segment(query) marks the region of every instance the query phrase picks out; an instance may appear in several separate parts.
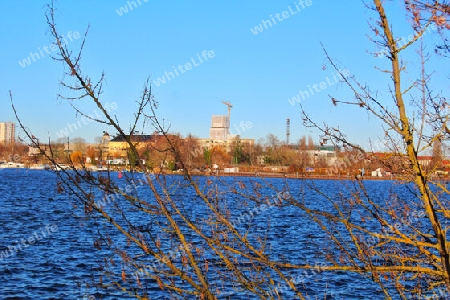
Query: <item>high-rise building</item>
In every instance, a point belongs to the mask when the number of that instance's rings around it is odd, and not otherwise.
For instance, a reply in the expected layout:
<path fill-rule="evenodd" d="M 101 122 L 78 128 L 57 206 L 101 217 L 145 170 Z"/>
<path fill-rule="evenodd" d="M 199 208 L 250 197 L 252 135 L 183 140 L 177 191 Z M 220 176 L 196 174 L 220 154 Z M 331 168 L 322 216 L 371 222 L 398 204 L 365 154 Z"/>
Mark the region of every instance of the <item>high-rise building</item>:
<path fill-rule="evenodd" d="M 210 131 L 210 138 L 213 139 L 220 139 L 224 140 L 228 139 L 229 131 L 229 121 L 228 116 L 225 116 L 215 115 L 213 116 L 212 117 L 212 121 Z"/>
<path fill-rule="evenodd" d="M 109 144 L 111 140 L 111 138 L 109 134 L 105 131 L 103 131 L 103 134 L 101 142 L 101 160 L 105 160 L 108 158 L 109 150 Z"/>
<path fill-rule="evenodd" d="M 15 123 L 11 122 L 0 122 L 0 144 L 10 144 L 15 142 Z"/>

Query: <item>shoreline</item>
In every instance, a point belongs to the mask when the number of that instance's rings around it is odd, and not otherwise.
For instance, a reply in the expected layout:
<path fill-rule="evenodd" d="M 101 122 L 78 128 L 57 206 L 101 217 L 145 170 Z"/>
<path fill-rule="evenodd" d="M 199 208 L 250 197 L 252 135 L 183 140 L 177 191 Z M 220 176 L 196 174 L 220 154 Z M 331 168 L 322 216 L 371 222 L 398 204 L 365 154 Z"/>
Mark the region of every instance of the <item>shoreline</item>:
<path fill-rule="evenodd" d="M 310 180 L 358 180 L 381 181 L 385 180 L 400 181 L 406 181 L 403 177 L 398 175 L 382 176 L 365 176 L 361 177 L 346 175 L 330 175 L 308 174 L 307 173 L 301 174 L 278 173 L 272 172 L 224 172 L 222 171 L 218 173 L 210 172 L 199 172 L 191 173 L 191 176 L 218 177 L 242 177 L 265 178 L 283 178 L 287 179 Z M 61 170 L 44 169 L 38 168 L 16 167 L 10 168 L 0 168 L 0 171 L 5 170 L 13 170 L 52 171 L 57 172 Z M 450 181 L 450 177 L 441 177 L 437 175 L 433 175 L 428 181 L 441 181 L 446 182 Z M 156 173 L 149 172 L 149 174 L 155 174 L 174 176 L 184 176 L 184 172 L 178 172 Z M 130 171 L 110 169 L 109 172 L 117 173 L 120 172 L 130 172 Z M 103 173 L 108 172 L 108 170 L 90 170 L 95 173 Z M 135 171 L 132 173 L 144 173 L 141 171 Z M 84 169 L 76 169 L 80 171 Z"/>

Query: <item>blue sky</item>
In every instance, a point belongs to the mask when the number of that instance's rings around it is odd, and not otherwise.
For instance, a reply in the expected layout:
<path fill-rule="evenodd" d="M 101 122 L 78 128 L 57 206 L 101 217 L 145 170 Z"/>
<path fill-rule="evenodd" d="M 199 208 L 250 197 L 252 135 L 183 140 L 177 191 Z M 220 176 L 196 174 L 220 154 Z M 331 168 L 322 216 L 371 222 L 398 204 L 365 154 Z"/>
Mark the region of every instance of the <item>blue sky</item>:
<path fill-rule="evenodd" d="M 302 99 L 302 104 L 319 123 L 325 121 L 344 130 L 351 139 L 364 146 L 369 138 L 376 139 L 382 135 L 379 124 L 374 118 L 355 108 L 332 107 L 328 94 L 344 100 L 353 100 L 352 95 L 346 87 L 335 82 L 333 71 L 327 63 L 319 43 L 323 43 L 329 53 L 339 65 L 379 92 L 380 101 L 389 101 L 388 78 L 374 67 L 388 67 L 388 61 L 370 54 L 378 49 L 368 40 L 371 33 L 368 25 L 373 14 L 359 0 L 328 1 L 313 0 L 302 5 L 297 1 L 277 0 L 215 1 L 137 0 L 131 1 L 117 0 L 107 1 L 61 0 L 55 2 L 59 32 L 66 37 L 73 36 L 68 46 L 76 50 L 83 38 L 75 38 L 77 31 L 81 36 L 90 24 L 81 68 L 95 80 L 104 70 L 106 77 L 102 101 L 117 104 L 113 111 L 125 128 L 129 127 L 144 83 L 149 76 L 152 80 L 154 93 L 160 104 L 158 113 L 165 123 L 170 123 L 172 131 L 186 135 L 190 133 L 198 137 L 208 137 L 211 115 L 227 114 L 227 108 L 221 101 L 230 101 L 233 105 L 231 113 L 231 130 L 243 122 L 252 124 L 251 128 L 241 129 L 241 137 L 258 139 L 272 132 L 284 141 L 286 117 L 291 119 L 291 142 L 309 134 L 318 140 L 316 133 L 302 126 L 298 103 L 291 104 L 289 100 L 316 84 L 326 83 L 325 88 Z M 44 52 L 39 59 L 36 55 L 46 47 L 48 52 L 52 41 L 45 21 L 46 0 L 26 0 L 22 1 L 1 1 L 0 8 L 3 13 L 0 22 L 2 45 L 0 49 L 0 121 L 14 120 L 7 90 L 12 90 L 15 104 L 23 121 L 38 138 L 56 140 L 60 131 L 66 129 L 68 123 L 82 124 L 77 130 L 68 131 L 71 138 L 82 137 L 91 142 L 105 130 L 116 133 L 102 125 L 81 122 L 69 104 L 57 97 L 58 93 L 68 94 L 58 85 L 65 68 Z M 390 17 L 399 36 L 407 36 L 413 32 L 406 22 L 402 1 L 394 1 L 388 6 Z M 95 114 L 95 107 L 79 100 L 76 104 L 90 114 Z M 191 63 L 191 69 L 177 75 L 172 68 Z M 408 76 L 415 79 L 418 64 L 411 63 Z M 155 83 L 169 72 L 174 74 L 170 81 Z M 214 56 L 199 61 L 203 51 Z M 448 82 L 443 82 L 441 90 L 449 93 Z M 254 35 L 255 27 L 261 25 L 263 30 Z M 269 26 L 272 16 L 276 22 Z M 34 62 L 29 53 L 35 53 Z M 431 65 L 440 63 L 431 59 Z M 426 39 L 433 40 L 431 34 Z"/>

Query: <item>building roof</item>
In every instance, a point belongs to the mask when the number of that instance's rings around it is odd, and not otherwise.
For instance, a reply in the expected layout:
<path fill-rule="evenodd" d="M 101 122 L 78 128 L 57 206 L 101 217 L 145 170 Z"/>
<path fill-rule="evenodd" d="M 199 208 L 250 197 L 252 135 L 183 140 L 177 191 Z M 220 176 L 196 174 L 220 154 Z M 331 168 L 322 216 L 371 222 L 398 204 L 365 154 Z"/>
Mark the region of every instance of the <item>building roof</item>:
<path fill-rule="evenodd" d="M 158 135 L 132 135 L 131 137 L 131 141 L 134 142 L 149 142 L 156 141 L 162 136 Z M 126 138 L 127 138 L 131 135 L 122 136 L 124 135 L 119 135 L 110 140 L 110 142 L 126 142 Z"/>
<path fill-rule="evenodd" d="M 155 143 L 166 139 L 166 137 L 172 139 L 177 137 L 178 136 L 172 134 L 168 134 L 165 136 L 160 134 L 156 134 L 144 135 L 136 134 L 131 136 L 131 142 L 135 143 L 138 142 L 142 142 L 151 143 L 149 142 Z M 126 142 L 126 137 L 128 137 L 131 135 L 122 136 L 123 135 L 118 135 L 110 140 L 110 142 Z"/>

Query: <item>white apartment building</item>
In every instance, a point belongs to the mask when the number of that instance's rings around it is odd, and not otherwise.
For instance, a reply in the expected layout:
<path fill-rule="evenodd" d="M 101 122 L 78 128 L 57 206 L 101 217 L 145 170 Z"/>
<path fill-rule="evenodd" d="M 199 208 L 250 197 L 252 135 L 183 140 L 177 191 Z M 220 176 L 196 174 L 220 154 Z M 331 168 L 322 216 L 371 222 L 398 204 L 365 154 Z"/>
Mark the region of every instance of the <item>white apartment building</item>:
<path fill-rule="evenodd" d="M 14 143 L 15 141 L 15 123 L 11 122 L 0 122 L 0 144 L 7 144 Z"/>

